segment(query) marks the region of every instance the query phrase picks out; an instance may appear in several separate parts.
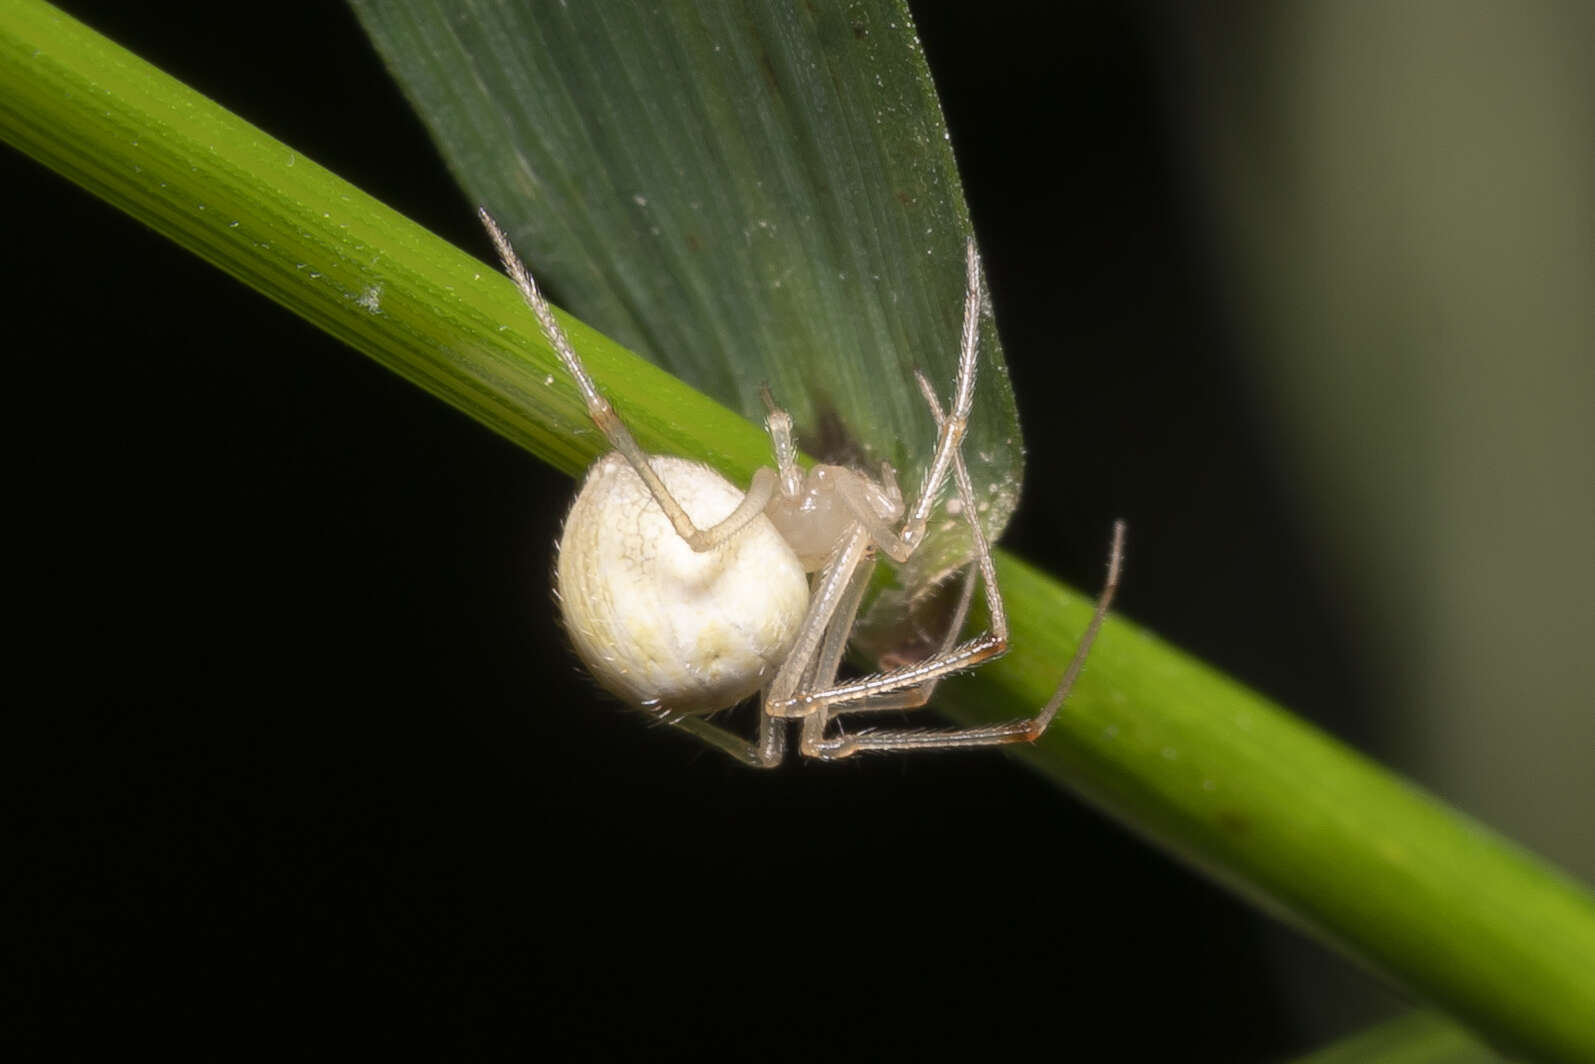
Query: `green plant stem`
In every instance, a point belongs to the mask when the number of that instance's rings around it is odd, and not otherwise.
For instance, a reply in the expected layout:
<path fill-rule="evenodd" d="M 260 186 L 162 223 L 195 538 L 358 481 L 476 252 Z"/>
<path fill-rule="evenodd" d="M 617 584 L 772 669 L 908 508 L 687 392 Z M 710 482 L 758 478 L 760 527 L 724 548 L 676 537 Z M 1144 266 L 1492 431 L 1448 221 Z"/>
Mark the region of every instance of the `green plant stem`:
<path fill-rule="evenodd" d="M 1502 1064 L 1504 1057 L 1473 1038 L 1446 1017 L 1430 1012 L 1419 1010 L 1375 1026 L 1295 1059 L 1294 1064 Z"/>
<path fill-rule="evenodd" d="M 1595 1060 L 1595 900 L 1542 862 L 1134 625 L 1116 618 L 1109 623 L 1075 693 L 1044 740 L 1022 754 L 1041 771 L 1260 905 L 1294 922 L 1453 1015 L 1500 1046 L 1536 1059 Z M 0 137 L 556 466 L 575 473 L 603 446 L 506 279 L 39 0 L 11 0 L 0 9 Z M 1014 651 L 996 665 L 947 685 L 938 705 L 968 723 L 1029 714 L 1047 698 L 1089 614 L 1090 601 L 1006 555 L 999 563 L 1013 628 Z M 645 447 L 701 458 L 740 478 L 766 460 L 763 433 L 573 321 L 571 335 Z"/>
<path fill-rule="evenodd" d="M 1595 1060 L 1595 903 L 1580 886 L 1513 844 L 1219 673 L 1168 647 L 1143 630 L 1115 618 L 1104 630 L 1076 692 L 1047 735 L 1020 755 L 1109 814 L 1253 901 L 1443 1009 L 1499 1045 L 1535 1058 Z M 1000 664 L 946 686 L 937 707 L 962 721 L 1018 716 L 1050 694 L 1073 637 L 1089 616 L 1090 602 L 1014 558 L 1000 565 L 1005 598 L 1015 623 L 1014 648 Z"/>
<path fill-rule="evenodd" d="M 7 1 L 0 15 L 0 133 L 19 149 L 567 473 L 582 470 L 603 446 L 554 358 L 536 341 L 498 327 L 501 322 L 525 322 L 524 308 L 499 275 L 281 143 L 55 9 L 36 0 Z M 573 338 L 622 407 L 637 411 L 632 427 L 646 445 L 660 450 L 693 448 L 699 427 L 717 444 L 716 460 L 748 473 L 762 461 L 766 446 L 757 428 L 714 405 L 695 402 L 669 377 L 568 318 Z"/>

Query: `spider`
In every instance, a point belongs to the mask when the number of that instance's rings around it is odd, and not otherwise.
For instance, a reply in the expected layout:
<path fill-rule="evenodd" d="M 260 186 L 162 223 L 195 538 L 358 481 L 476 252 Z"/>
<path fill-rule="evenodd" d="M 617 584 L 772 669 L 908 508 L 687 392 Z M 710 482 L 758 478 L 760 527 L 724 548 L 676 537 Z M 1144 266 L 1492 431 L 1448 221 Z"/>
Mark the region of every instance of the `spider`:
<path fill-rule="evenodd" d="M 745 494 L 708 466 L 677 457 L 646 455 L 597 387 L 508 238 L 484 208 L 478 212 L 509 274 L 581 394 L 589 415 L 613 449 L 592 466 L 566 519 L 556 566 L 557 596 L 576 651 L 600 685 L 632 704 L 755 767 L 775 767 L 785 758 L 790 720 L 800 720 L 798 750 L 803 756 L 835 761 L 861 752 L 989 746 L 1032 741 L 1045 731 L 1069 693 L 1100 630 L 1119 581 L 1125 524 L 1115 522 L 1106 579 L 1093 615 L 1055 693 L 1035 716 L 1002 724 L 950 729 L 830 730 L 832 720 L 858 712 L 922 707 L 941 679 L 991 660 L 1008 650 L 1008 626 L 990 548 L 978 520 L 974 492 L 960 449 L 973 402 L 982 296 L 979 262 L 973 239 L 966 247 L 967 282 L 960 354 L 950 413 L 922 374 L 914 375 L 938 429 L 934 451 L 913 506 L 906 506 L 892 466 L 882 462 L 879 478 L 837 464 L 799 468 L 791 417 L 762 389 L 776 467 L 756 470 Z M 901 565 L 915 552 L 949 475 L 956 486 L 974 549 L 950 624 L 936 652 L 920 662 L 848 680 L 837 674 L 878 554 Z M 750 740 L 707 718 L 762 690 L 757 736 Z M 985 588 L 989 631 L 958 642 L 978 582 Z"/>

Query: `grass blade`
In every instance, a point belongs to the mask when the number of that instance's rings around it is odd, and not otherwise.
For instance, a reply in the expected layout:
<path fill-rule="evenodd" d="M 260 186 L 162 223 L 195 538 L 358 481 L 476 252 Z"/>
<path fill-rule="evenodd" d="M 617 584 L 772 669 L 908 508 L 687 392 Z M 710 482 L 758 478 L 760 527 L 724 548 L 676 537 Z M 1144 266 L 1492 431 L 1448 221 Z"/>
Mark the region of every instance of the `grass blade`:
<path fill-rule="evenodd" d="M 471 200 L 492 210 L 557 302 L 608 335 L 754 421 L 764 414 L 758 389 L 766 383 L 796 420 L 801 443 L 822 461 L 891 462 L 911 479 L 928 458 L 934 428 L 912 380 L 916 367 L 942 387 L 954 377 L 964 290 L 963 249 L 971 229 L 945 124 L 908 11 L 899 0 L 793 5 L 738 4 L 458 5 L 431 0 L 355 1 L 354 8 Z M 982 377 L 966 450 L 989 534 L 995 539 L 1018 503 L 1023 459 L 1015 402 L 992 316 L 984 318 Z M 915 590 L 968 558 L 967 536 L 952 522 L 898 576 Z"/>

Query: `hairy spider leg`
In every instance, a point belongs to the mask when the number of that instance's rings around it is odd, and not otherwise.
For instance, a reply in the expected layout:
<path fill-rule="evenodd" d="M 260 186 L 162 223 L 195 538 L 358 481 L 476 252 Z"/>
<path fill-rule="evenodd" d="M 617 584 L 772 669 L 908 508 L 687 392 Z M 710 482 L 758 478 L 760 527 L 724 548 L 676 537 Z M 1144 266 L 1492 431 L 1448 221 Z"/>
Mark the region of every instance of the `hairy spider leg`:
<path fill-rule="evenodd" d="M 594 382 L 525 265 L 515 253 L 507 236 L 484 207 L 477 212 L 503 263 L 505 269 L 535 317 L 544 336 L 576 384 L 589 415 L 613 449 L 623 456 L 643 481 L 682 539 L 698 552 L 710 551 L 729 539 L 764 511 L 777 489 L 777 474 L 766 466 L 755 471 L 743 500 L 728 516 L 706 530 L 697 527 L 652 468 L 648 458 Z M 775 441 L 779 456 L 780 440 Z"/>
<path fill-rule="evenodd" d="M 1091 619 L 1056 690 L 1035 716 L 1001 724 L 957 729 L 913 729 L 869 731 L 850 736 L 840 735 L 813 743 L 814 756 L 834 760 L 865 751 L 879 751 L 984 746 L 1034 741 L 1045 731 L 1072 690 L 1104 622 L 1121 576 L 1125 522 L 1115 521 L 1107 576 Z M 968 668 L 970 664 L 954 655 L 940 662 L 928 662 L 915 669 L 904 670 L 897 683 L 936 682 L 947 675 Z"/>
<path fill-rule="evenodd" d="M 812 650 L 799 642 L 765 697 L 767 714 L 804 718 L 800 748 L 805 755 L 834 760 L 867 750 L 983 746 L 1035 740 L 1050 724 L 1075 683 L 1106 616 L 1120 578 L 1125 530 L 1123 522 L 1115 522 L 1106 579 L 1092 618 L 1054 694 L 1035 716 L 997 725 L 957 729 L 921 729 L 868 731 L 854 735 L 825 736 L 826 725 L 837 713 L 923 706 L 941 679 L 997 657 L 1008 650 L 1009 630 L 989 544 L 979 523 L 973 489 L 962 454 L 963 427 L 971 404 L 982 295 L 978 263 L 972 241 L 968 246 L 968 287 L 953 416 L 947 417 L 926 378 L 916 372 L 916 381 L 938 426 L 938 460 L 945 450 L 971 533 L 975 556 L 941 650 L 922 662 L 837 685 L 836 674 L 851 625 L 869 575 L 870 563 L 849 573 L 846 588 L 835 595 L 835 612 L 827 620 L 827 638 Z M 934 458 L 915 508 L 906 521 L 903 538 L 912 551 L 927 520 L 939 487 Z M 985 589 L 990 630 L 954 648 L 953 644 L 968 612 L 976 573 Z M 791 667 L 801 652 L 817 654 L 794 671 Z M 804 628 L 807 633 L 818 605 L 813 599 Z M 782 683 L 787 672 L 797 672 L 798 682 Z"/>
<path fill-rule="evenodd" d="M 855 578 L 856 592 L 850 587 L 851 599 L 844 604 L 816 663 L 813 676 L 805 678 L 804 689 L 817 690 L 818 677 L 828 677 L 834 685 L 846 644 L 845 634 L 850 630 L 874 567 L 874 561 L 868 561 Z M 824 718 L 865 711 L 904 710 L 922 708 L 929 700 L 939 682 L 939 678 L 932 678 L 896 693 L 878 692 L 854 702 L 838 702 L 819 705 L 819 715 Z M 964 569 L 958 600 L 939 646 L 926 660 L 939 660 L 947 657 L 953 650 L 972 604 L 975 588 L 983 573 L 979 558 L 981 552 L 976 548 L 975 555 Z M 916 372 L 916 380 L 938 424 L 944 417 L 940 404 L 924 375 Z M 954 470 L 964 483 L 968 481 L 961 452 L 955 455 Z M 983 531 L 977 527 L 971 532 L 984 540 Z M 834 639 L 838 632 L 844 633 L 844 638 Z M 823 734 L 824 721 L 819 728 Z"/>
<path fill-rule="evenodd" d="M 813 709 L 804 719 L 801 747 L 804 755 L 836 760 L 863 751 L 982 746 L 1032 741 L 1045 731 L 1072 690 L 1110 608 L 1122 571 L 1125 522 L 1114 522 L 1106 579 L 1091 619 L 1054 694 L 1035 716 L 1001 724 L 960 729 L 917 729 L 868 731 L 852 735 L 825 736 L 825 727 L 832 717 L 854 712 L 923 707 L 941 679 L 997 657 L 1008 649 L 1008 628 L 988 541 L 975 518 L 973 491 L 961 453 L 954 459 L 954 474 L 971 528 L 976 556 L 965 576 L 958 605 L 939 652 L 920 663 L 817 691 L 813 682 L 804 685 L 811 693 L 794 701 Z M 992 630 L 952 649 L 967 613 L 977 572 L 985 588 Z M 814 676 L 835 678 L 842 649 L 827 647 L 830 653 L 818 662 Z M 938 421 L 942 417 L 940 406 L 922 376 L 919 383 Z M 851 626 L 851 618 L 838 615 L 836 628 L 844 631 Z M 850 607 L 857 610 L 856 597 Z"/>
<path fill-rule="evenodd" d="M 808 718 L 828 706 L 898 692 L 903 703 L 911 703 L 914 696 L 903 693 L 908 684 L 853 690 L 861 681 L 808 694 L 821 677 L 827 685 L 835 685 L 841 656 L 845 652 L 846 634 L 834 634 L 821 646 L 822 633 L 810 631 L 817 624 L 850 629 L 874 563 L 865 560 L 871 543 L 898 563 L 907 562 L 917 547 L 950 467 L 963 468 L 961 448 L 972 406 L 979 351 L 979 323 L 983 308 L 983 288 L 976 246 L 972 238 L 966 242 L 966 284 L 964 316 L 954 388 L 952 417 L 946 415 L 925 377 L 916 371 L 916 379 L 937 426 L 937 443 L 913 509 L 907 513 L 901 533 L 866 526 L 856 527 L 816 580 L 802 634 L 766 694 L 765 710 L 775 716 Z M 983 531 L 979 526 L 971 493 L 963 507 L 975 538 L 976 556 L 973 564 L 989 577 L 987 597 L 994 623 L 1007 632 L 1002 602 L 990 589 L 995 579 Z M 935 661 L 944 657 L 964 621 L 972 594 L 975 569 L 967 577 L 951 631 Z M 880 676 L 895 679 L 899 673 L 922 667 L 924 663 Z M 1001 651 L 989 648 L 970 665 Z M 911 686 L 919 687 L 925 678 L 912 680 Z"/>
<path fill-rule="evenodd" d="M 971 414 L 978 361 L 980 319 L 983 311 L 983 291 L 980 263 L 975 243 L 972 237 L 966 241 L 966 279 L 965 310 L 953 399 L 949 417 L 938 419 L 937 443 L 914 506 L 908 513 L 900 536 L 910 554 L 923 537 L 924 531 L 955 456 L 961 449 Z M 898 557 L 887 552 L 896 561 L 906 561 L 908 556 Z"/>

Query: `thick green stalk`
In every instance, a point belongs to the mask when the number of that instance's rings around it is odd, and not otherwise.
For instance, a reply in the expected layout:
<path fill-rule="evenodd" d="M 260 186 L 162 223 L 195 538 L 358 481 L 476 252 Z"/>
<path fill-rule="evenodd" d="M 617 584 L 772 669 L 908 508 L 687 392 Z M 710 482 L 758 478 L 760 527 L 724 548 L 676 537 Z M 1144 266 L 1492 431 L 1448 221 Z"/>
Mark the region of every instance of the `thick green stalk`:
<path fill-rule="evenodd" d="M 9 143 L 564 471 L 576 472 L 590 462 L 602 445 L 551 353 L 534 339 L 499 329 L 499 322 L 529 322 L 524 308 L 501 276 L 264 133 L 53 8 L 32 0 L 0 6 L 0 132 Z M 663 373 L 627 355 L 611 342 L 571 321 L 572 336 L 633 421 L 644 444 L 662 450 L 696 450 L 700 429 L 717 461 L 747 473 L 761 462 L 767 446 L 755 426 L 684 391 Z"/>
<path fill-rule="evenodd" d="M 1365 1030 L 1294 1060 L 1293 1064 L 1502 1064 L 1504 1057 L 1473 1038 L 1444 1016 L 1428 1011 L 1420 1011 L 1407 1014 Z"/>
<path fill-rule="evenodd" d="M 1509 1049 L 1531 1057 L 1595 1061 L 1595 900 L 1552 868 L 1128 622 L 1113 619 L 1106 628 L 1077 690 L 1045 739 L 1024 755 L 1042 771 L 1270 910 L 1293 920 Z M 602 444 L 506 279 L 38 0 L 11 0 L 0 9 L 0 135 L 14 145 L 563 470 L 581 469 Z M 1090 602 L 1015 559 L 999 561 L 1013 625 L 1014 651 L 1000 663 L 950 685 L 938 704 L 967 722 L 1027 714 L 1046 699 L 1089 613 Z M 740 477 L 765 460 L 760 430 L 573 322 L 572 335 L 646 447 L 703 458 Z"/>
<path fill-rule="evenodd" d="M 1102 809 L 1242 894 L 1448 1012 L 1506 1048 L 1538 1058 L 1595 1060 L 1595 903 L 1581 887 L 1511 843 L 1253 693 L 1124 621 L 1106 626 L 1078 689 L 1045 737 L 1021 756 Z M 1057 664 L 1089 614 L 1089 601 L 1015 559 L 1004 559 L 1004 596 L 1016 622 L 1013 652 L 974 681 L 951 684 L 937 705 L 959 719 L 980 720 L 1016 715 L 1045 698 L 1056 682 Z"/>

